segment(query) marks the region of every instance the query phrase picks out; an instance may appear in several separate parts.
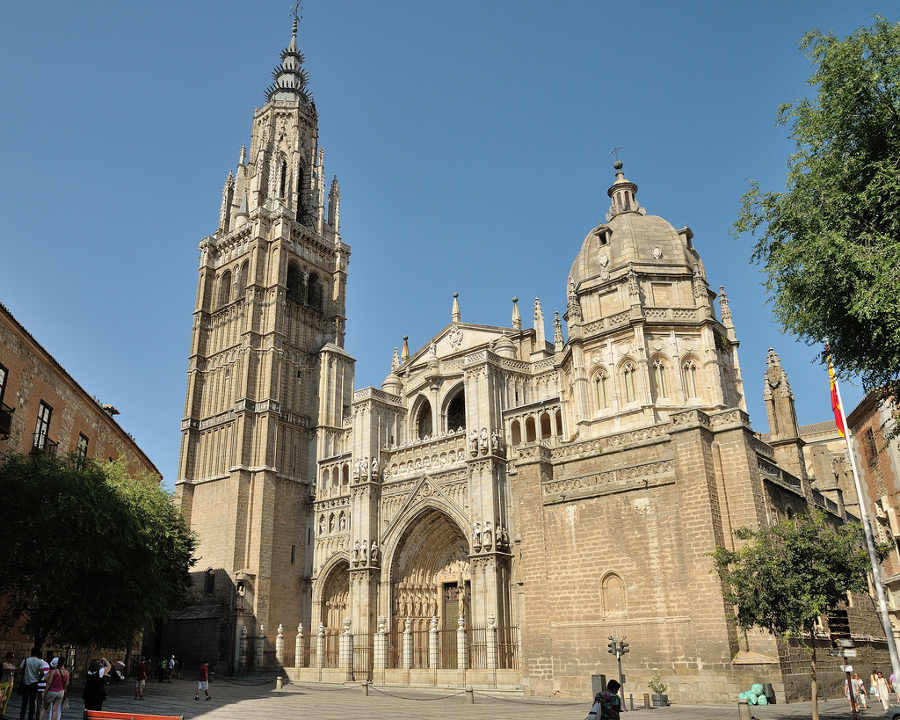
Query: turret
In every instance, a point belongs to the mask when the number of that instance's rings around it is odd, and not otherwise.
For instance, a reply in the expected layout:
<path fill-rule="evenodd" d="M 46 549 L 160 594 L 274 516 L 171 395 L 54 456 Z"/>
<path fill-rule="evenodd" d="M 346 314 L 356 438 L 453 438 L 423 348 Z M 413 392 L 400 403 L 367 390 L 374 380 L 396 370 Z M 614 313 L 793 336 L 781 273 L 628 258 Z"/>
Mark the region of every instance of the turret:
<path fill-rule="evenodd" d="M 337 176 L 334 174 L 328 196 L 328 223 L 332 230 L 336 238 L 339 234 L 340 216 L 340 208 L 341 196 Z"/>
<path fill-rule="evenodd" d="M 767 365 L 764 384 L 764 398 L 769 424 L 769 442 L 775 450 L 776 458 L 781 465 L 800 478 L 806 480 L 805 465 L 802 448 L 804 443 L 801 439 L 796 415 L 794 398 L 786 372 L 773 348 L 769 348 L 767 356 Z"/>

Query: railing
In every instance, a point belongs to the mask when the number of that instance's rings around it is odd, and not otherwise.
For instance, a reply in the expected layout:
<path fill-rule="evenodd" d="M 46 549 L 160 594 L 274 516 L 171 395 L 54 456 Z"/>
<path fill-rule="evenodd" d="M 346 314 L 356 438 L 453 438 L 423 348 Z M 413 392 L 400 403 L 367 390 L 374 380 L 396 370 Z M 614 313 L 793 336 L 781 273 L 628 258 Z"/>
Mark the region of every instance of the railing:
<path fill-rule="evenodd" d="M 497 627 L 497 667 L 501 669 L 519 669 L 519 628 L 516 626 Z"/>
<path fill-rule="evenodd" d="M 471 669 L 487 669 L 487 628 L 473 628 L 468 630 L 466 635 L 468 647 L 469 664 Z"/>
<path fill-rule="evenodd" d="M 324 637 L 325 642 L 323 667 L 330 668 L 338 668 L 339 659 L 340 635 L 336 632 L 332 633 L 326 633 Z"/>
<path fill-rule="evenodd" d="M 357 681 L 370 680 L 373 663 L 373 651 L 372 636 L 367 633 L 353 634 L 353 651 L 352 662 L 353 680 Z"/>
<path fill-rule="evenodd" d="M 445 629 L 438 631 L 438 638 L 439 648 L 438 657 L 441 668 L 450 669 L 457 668 L 458 664 L 457 645 L 457 629 Z"/>
<path fill-rule="evenodd" d="M 381 457 L 383 473 L 386 477 L 401 475 L 419 470 L 436 468 L 443 465 L 463 461 L 466 456 L 466 432 L 464 430 L 457 432 L 447 433 L 441 436 L 435 436 L 425 440 L 419 440 L 404 446 L 382 450 Z"/>
<path fill-rule="evenodd" d="M 394 630 L 387 633 L 387 666 L 393 668 L 400 668 L 402 664 L 402 646 L 403 632 L 399 630 Z"/>
<path fill-rule="evenodd" d="M 45 454 L 51 457 L 55 457 L 56 455 L 59 443 L 51 440 L 46 432 L 35 432 L 33 438 L 32 454 Z"/>
<path fill-rule="evenodd" d="M 429 631 L 425 630 L 410 631 L 412 648 L 411 667 L 418 669 L 425 669 L 429 668 L 429 646 L 430 644 Z"/>

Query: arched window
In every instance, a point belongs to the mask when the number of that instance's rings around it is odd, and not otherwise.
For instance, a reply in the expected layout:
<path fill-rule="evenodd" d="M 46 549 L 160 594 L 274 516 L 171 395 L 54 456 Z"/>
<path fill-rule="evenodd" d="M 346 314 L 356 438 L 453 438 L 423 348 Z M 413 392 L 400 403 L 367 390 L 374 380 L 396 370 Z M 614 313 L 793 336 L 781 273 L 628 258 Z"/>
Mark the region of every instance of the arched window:
<path fill-rule="evenodd" d="M 279 198 L 285 198 L 287 182 L 287 163 L 285 159 L 282 159 L 280 171 Z"/>
<path fill-rule="evenodd" d="M 602 580 L 602 587 L 603 609 L 605 614 L 617 614 L 625 613 L 626 609 L 626 595 L 624 583 L 620 577 L 614 573 L 610 573 Z"/>
<path fill-rule="evenodd" d="M 454 432 L 460 429 L 465 429 L 466 425 L 465 393 L 464 389 L 460 389 L 447 406 L 447 413 L 446 428 L 448 432 Z"/>
<path fill-rule="evenodd" d="M 636 369 L 633 363 L 629 361 L 622 366 L 622 377 L 624 393 L 626 403 L 631 403 L 636 401 L 637 394 L 636 391 Z"/>
<path fill-rule="evenodd" d="M 556 434 L 561 437 L 563 433 L 562 418 L 561 410 L 557 410 L 555 414 L 556 428 Z"/>
<path fill-rule="evenodd" d="M 308 286 L 308 302 L 309 306 L 317 310 L 321 310 L 322 304 L 322 288 L 318 277 L 315 273 L 309 275 Z"/>
<path fill-rule="evenodd" d="M 306 302 L 306 290 L 303 273 L 299 266 L 292 261 L 288 266 L 287 277 L 287 297 L 299 303 Z"/>
<path fill-rule="evenodd" d="M 534 417 L 528 417 L 525 424 L 526 432 L 526 442 L 536 442 L 536 429 Z"/>
<path fill-rule="evenodd" d="M 239 279 L 238 296 L 243 298 L 246 294 L 246 290 L 248 282 L 249 266 L 249 262 L 245 261 L 242 265 L 240 270 Z"/>
<path fill-rule="evenodd" d="M 663 398 L 668 397 L 668 391 L 666 379 L 666 368 L 664 362 L 661 358 L 657 358 L 653 364 L 653 377 L 657 396 Z"/>
<path fill-rule="evenodd" d="M 697 397 L 697 390 L 696 375 L 697 373 L 696 364 L 692 358 L 683 363 L 682 369 L 685 393 L 688 398 L 692 398 Z"/>
<path fill-rule="evenodd" d="M 600 368 L 594 376 L 595 397 L 598 410 L 606 409 L 609 405 L 608 386 L 608 376 L 604 370 Z"/>
<path fill-rule="evenodd" d="M 511 442 L 513 446 L 518 446 L 521 442 L 521 432 L 520 425 L 518 420 L 513 420 L 511 424 Z"/>
<path fill-rule="evenodd" d="M 549 414 L 545 412 L 540 416 L 541 436 L 542 439 L 551 438 L 551 420 Z"/>
<path fill-rule="evenodd" d="M 433 432 L 432 417 L 432 412 L 430 404 L 426 399 L 419 408 L 416 414 L 415 426 L 416 432 L 416 437 L 421 440 L 431 436 Z"/>
<path fill-rule="evenodd" d="M 327 493 L 329 484 L 330 477 L 330 473 L 327 469 L 323 471 L 322 478 L 320 485 L 320 491 L 324 497 Z"/>
<path fill-rule="evenodd" d="M 340 484 L 341 480 L 339 471 L 336 466 L 332 474 L 332 478 L 331 482 L 332 488 L 331 495 L 340 495 Z"/>
<path fill-rule="evenodd" d="M 230 299 L 232 276 L 230 271 L 225 271 L 220 278 L 218 303 L 220 307 L 226 305 Z"/>
<path fill-rule="evenodd" d="M 350 478 L 349 465 L 344 463 L 342 470 L 342 484 L 345 488 L 349 488 Z"/>

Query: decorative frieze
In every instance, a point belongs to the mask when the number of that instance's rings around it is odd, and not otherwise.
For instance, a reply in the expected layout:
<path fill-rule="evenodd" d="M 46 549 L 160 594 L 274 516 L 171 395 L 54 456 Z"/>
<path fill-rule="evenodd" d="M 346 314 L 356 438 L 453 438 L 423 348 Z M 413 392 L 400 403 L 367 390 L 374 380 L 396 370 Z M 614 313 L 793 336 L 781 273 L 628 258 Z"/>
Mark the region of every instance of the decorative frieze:
<path fill-rule="evenodd" d="M 589 494 L 596 492 L 611 491 L 615 492 L 675 482 L 674 460 L 666 459 L 623 468 L 619 468 L 570 478 L 542 482 L 542 491 L 545 498 L 570 493 Z"/>

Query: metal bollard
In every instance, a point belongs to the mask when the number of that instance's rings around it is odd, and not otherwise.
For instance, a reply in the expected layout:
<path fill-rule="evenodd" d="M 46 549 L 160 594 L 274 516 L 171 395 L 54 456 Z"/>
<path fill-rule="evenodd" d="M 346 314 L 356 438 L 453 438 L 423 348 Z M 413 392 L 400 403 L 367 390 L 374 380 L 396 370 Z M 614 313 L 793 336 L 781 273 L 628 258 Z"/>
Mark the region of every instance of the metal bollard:
<path fill-rule="evenodd" d="M 282 689 L 283 687 L 283 679 L 281 675 L 277 675 L 275 681 L 275 688 L 278 689 Z"/>
<path fill-rule="evenodd" d="M 739 720 L 751 720 L 751 716 L 748 703 L 746 699 L 742 699 L 738 701 L 738 716 Z"/>
<path fill-rule="evenodd" d="M 629 693 L 629 710 L 631 711 L 635 711 L 633 694 Z"/>
<path fill-rule="evenodd" d="M 475 703 L 474 691 L 472 687 L 468 687 L 465 691 L 469 696 L 470 701 L 471 705 Z"/>
<path fill-rule="evenodd" d="M 364 680 L 363 684 L 365 696 L 369 696 L 369 682 Z"/>
<path fill-rule="evenodd" d="M 649 710 L 651 707 L 649 694 L 645 693 L 643 695 L 643 709 Z"/>

